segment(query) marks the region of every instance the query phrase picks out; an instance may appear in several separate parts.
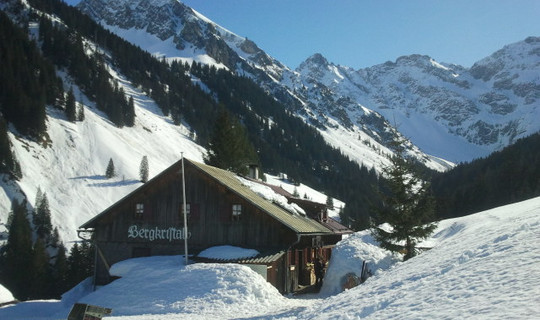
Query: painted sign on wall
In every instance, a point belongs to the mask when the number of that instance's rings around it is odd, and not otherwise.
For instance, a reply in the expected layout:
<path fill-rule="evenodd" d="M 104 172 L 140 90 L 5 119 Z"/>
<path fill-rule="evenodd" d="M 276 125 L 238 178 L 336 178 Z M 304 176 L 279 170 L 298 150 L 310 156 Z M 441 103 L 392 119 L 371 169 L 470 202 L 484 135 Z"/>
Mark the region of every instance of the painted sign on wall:
<path fill-rule="evenodd" d="M 128 229 L 128 238 L 142 239 L 150 241 L 161 240 L 167 240 L 171 242 L 175 240 L 182 240 L 186 239 L 185 233 L 183 228 L 178 228 L 170 227 L 166 228 L 152 227 L 148 227 L 144 228 L 136 225 L 131 225 Z M 187 235 L 189 239 L 191 237 L 191 233 L 189 231 Z"/>

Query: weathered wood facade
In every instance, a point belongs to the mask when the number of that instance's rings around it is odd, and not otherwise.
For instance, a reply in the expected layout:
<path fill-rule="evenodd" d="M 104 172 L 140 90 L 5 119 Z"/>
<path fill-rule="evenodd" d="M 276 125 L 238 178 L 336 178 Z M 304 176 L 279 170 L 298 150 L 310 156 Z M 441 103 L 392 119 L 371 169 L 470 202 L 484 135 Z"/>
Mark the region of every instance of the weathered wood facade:
<path fill-rule="evenodd" d="M 295 291 L 302 284 L 310 284 L 304 279 L 314 255 L 329 255 L 328 248 L 341 239 L 342 234 L 349 231 L 345 228 L 337 231 L 310 217 L 291 213 L 258 195 L 242 183 L 234 173 L 184 159 L 187 209 L 189 254 L 193 255 L 207 248 L 220 245 L 229 245 L 256 249 L 262 254 L 258 257 L 237 262 L 255 266 L 266 266 L 266 274 L 260 273 L 283 293 Z M 83 225 L 80 229 L 93 231 L 92 239 L 97 247 L 95 281 L 97 285 L 110 282 L 108 267 L 117 262 L 134 257 L 157 255 L 184 255 L 184 230 L 182 176 L 182 161 L 179 161 Z"/>

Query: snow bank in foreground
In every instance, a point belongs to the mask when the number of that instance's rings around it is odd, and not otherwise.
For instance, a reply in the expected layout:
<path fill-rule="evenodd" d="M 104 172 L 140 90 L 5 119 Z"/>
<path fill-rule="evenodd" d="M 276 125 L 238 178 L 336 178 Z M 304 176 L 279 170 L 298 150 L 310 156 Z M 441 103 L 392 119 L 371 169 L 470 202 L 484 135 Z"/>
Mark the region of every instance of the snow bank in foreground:
<path fill-rule="evenodd" d="M 300 319 L 466 319 L 474 318 L 495 319 L 536 319 L 540 313 L 540 237 L 540 197 L 527 201 L 486 211 L 465 217 L 441 221 L 430 243 L 435 247 L 404 263 L 399 263 L 389 270 L 369 279 L 362 285 L 330 298 L 299 315 Z"/>
<path fill-rule="evenodd" d="M 360 278 L 363 261 L 367 263 L 368 270 L 373 274 L 376 274 L 382 270 L 386 270 L 401 260 L 401 256 L 391 254 L 390 252 L 379 247 L 368 230 L 366 230 L 351 235 L 342 241 L 333 249 L 332 254 L 320 293 L 324 296 L 332 295 L 342 292 L 346 274 L 353 273 Z"/>
<path fill-rule="evenodd" d="M 111 273 L 123 277 L 110 284 L 101 288 L 81 299 L 81 302 L 98 305 L 102 305 L 113 309 L 115 316 L 127 315 L 181 313 L 185 316 L 192 315 L 203 315 L 210 318 L 219 318 L 223 313 L 230 314 L 245 314 L 246 310 L 253 310 L 258 313 L 271 311 L 275 304 L 286 300 L 278 291 L 260 276 L 247 267 L 234 264 L 192 264 L 185 267 L 181 256 L 165 256 L 161 257 L 140 258 L 123 261 L 114 265 L 111 269 Z"/>

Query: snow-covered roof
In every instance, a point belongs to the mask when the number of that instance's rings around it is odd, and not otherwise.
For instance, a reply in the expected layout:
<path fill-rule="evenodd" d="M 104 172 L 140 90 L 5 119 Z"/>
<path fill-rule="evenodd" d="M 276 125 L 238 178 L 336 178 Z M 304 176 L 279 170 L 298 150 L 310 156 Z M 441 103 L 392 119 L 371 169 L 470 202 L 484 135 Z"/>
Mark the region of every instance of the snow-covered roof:
<path fill-rule="evenodd" d="M 244 264 L 251 264 L 268 265 L 279 260 L 285 254 L 285 250 L 269 250 L 261 252 L 257 250 L 225 245 L 226 246 L 214 246 L 200 252 L 197 256 L 192 258 L 194 261 L 201 262 L 235 263 Z"/>
<path fill-rule="evenodd" d="M 251 203 L 288 227 L 298 233 L 317 234 L 332 234 L 333 232 L 315 220 L 300 214 L 294 214 L 281 207 L 282 203 L 275 204 L 274 200 L 269 200 L 253 190 L 245 184 L 245 180 L 239 180 L 237 175 L 231 172 L 204 164 L 192 161 L 189 162 L 212 177 L 242 198 Z M 296 212 L 300 212 L 301 208 L 298 207 Z"/>
<path fill-rule="evenodd" d="M 227 245 L 222 246 L 217 246 L 208 248 L 200 252 L 197 256 L 201 258 L 213 259 L 220 260 L 226 260 L 247 258 L 251 258 L 260 255 L 258 251 L 254 249 L 249 249 L 233 246 Z"/>

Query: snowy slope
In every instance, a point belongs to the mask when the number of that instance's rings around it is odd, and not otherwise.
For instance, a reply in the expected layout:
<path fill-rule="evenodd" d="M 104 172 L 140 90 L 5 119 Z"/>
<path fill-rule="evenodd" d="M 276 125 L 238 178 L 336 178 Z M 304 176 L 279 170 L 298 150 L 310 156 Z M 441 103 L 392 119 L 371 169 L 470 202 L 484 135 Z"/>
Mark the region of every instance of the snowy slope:
<path fill-rule="evenodd" d="M 46 147 L 35 142 L 22 139 L 13 134 L 9 134 L 16 157 L 21 165 L 23 176 L 16 187 L 11 183 L 2 183 L 3 187 L 0 191 L 0 222 L 6 221 L 11 205 L 10 198 L 20 198 L 24 193 L 33 206 L 38 187 L 47 194 L 52 215 L 52 224 L 59 228 L 61 239 L 69 248 L 70 242 L 78 240 L 76 231 L 79 226 L 141 185 L 139 174 L 139 168 L 143 156 L 147 156 L 149 164 L 149 177 L 154 176 L 181 158 L 181 154 L 196 161 L 202 161 L 204 149 L 189 139 L 189 131 L 187 127 L 174 125 L 171 119 L 163 116 L 158 106 L 140 91 L 134 88 L 121 76 L 110 70 L 128 95 L 133 95 L 135 103 L 136 123 L 132 128 L 117 128 L 85 98 L 85 121 L 73 123 L 67 121 L 62 111 L 48 107 L 47 131 L 51 141 Z M 114 161 L 117 176 L 111 179 L 105 178 L 105 171 L 110 158 Z M 74 84 L 75 97 L 84 97 Z M 64 83 L 67 90 L 71 84 L 66 77 Z"/>
<path fill-rule="evenodd" d="M 427 243 L 432 249 L 404 263 L 397 264 L 391 269 L 371 278 L 363 285 L 328 299 L 300 315 L 298 319 L 338 319 L 355 318 L 378 319 L 465 319 L 475 318 L 496 319 L 534 319 L 540 312 L 540 250 L 537 245 L 540 240 L 540 197 L 530 200 L 455 219 L 442 221 L 433 236 Z"/>
<path fill-rule="evenodd" d="M 85 121 L 73 123 L 66 120 L 64 113 L 54 108 L 48 108 L 47 131 L 51 141 L 46 147 L 10 133 L 15 155 L 21 165 L 23 177 L 16 183 L 12 181 L 2 181 L 0 192 L 0 245 L 7 239 L 7 230 L 4 225 L 7 221 L 12 198 L 21 199 L 24 194 L 33 206 L 38 188 L 47 195 L 52 215 L 51 220 L 54 227 L 58 227 L 61 239 L 68 248 L 74 241 L 78 241 L 77 232 L 78 227 L 141 185 L 139 174 L 139 168 L 143 156 L 147 156 L 149 164 L 149 179 L 180 159 L 182 154 L 189 159 L 202 162 L 205 149 L 194 142 L 190 137 L 190 129 L 184 125 L 176 126 L 169 117 L 164 116 L 155 102 L 133 86 L 111 68 L 109 71 L 123 88 L 127 95 L 134 97 L 136 117 L 134 127 L 118 128 L 108 121 L 104 114 L 96 110 L 64 73 L 64 84 L 68 90 L 72 84 L 78 100 L 81 96 L 85 104 Z M 303 194 L 318 202 L 325 203 L 326 197 L 319 192 L 301 184 L 297 189 Z M 110 179 L 105 178 L 105 171 L 110 158 L 114 161 L 117 176 Z M 267 175 L 269 183 L 281 185 L 292 193 L 294 186 L 290 183 Z M 330 214 L 336 218 L 343 203 L 335 198 L 336 207 Z"/>
<path fill-rule="evenodd" d="M 0 308 L 0 319 L 65 319 L 73 303 L 77 301 L 113 308 L 113 315 L 106 319 L 155 320 L 200 319 L 216 318 L 223 319 L 469 319 L 535 319 L 540 311 L 540 249 L 537 245 L 540 239 L 540 197 L 456 219 L 441 221 L 433 236 L 424 244 L 433 248 L 406 262 L 397 262 L 397 258 L 373 245 L 373 241 L 366 233 L 359 233 L 337 244 L 336 254 L 332 256 L 321 294 L 296 297 L 284 297 L 248 267 L 231 264 L 192 264 L 185 267 L 182 257 L 155 257 L 126 260 L 113 266 L 112 272 L 123 277 L 118 280 L 91 293 L 88 280 L 66 293 L 61 301 L 36 301 Z M 341 288 L 341 275 L 351 271 L 358 272 L 363 260 L 370 262 L 371 268 L 380 267 L 364 284 L 336 295 L 327 296 L 335 288 Z"/>

